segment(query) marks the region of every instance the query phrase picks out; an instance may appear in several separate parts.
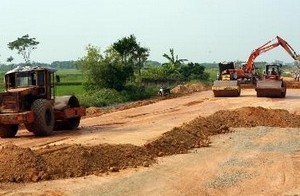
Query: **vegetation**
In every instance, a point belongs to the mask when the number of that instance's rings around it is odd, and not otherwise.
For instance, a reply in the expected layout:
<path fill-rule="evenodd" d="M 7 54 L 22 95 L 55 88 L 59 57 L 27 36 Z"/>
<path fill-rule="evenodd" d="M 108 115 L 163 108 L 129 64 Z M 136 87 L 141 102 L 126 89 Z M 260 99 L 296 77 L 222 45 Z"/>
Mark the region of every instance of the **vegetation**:
<path fill-rule="evenodd" d="M 39 43 L 40 42 L 36 41 L 36 38 L 30 38 L 28 34 L 25 35 L 20 38 L 16 38 L 18 39 L 9 43 L 8 44 L 8 48 L 12 50 L 17 50 L 19 55 L 20 53 L 23 57 L 23 60 L 24 58 L 26 64 L 29 64 L 30 62 L 30 57 L 32 50 L 36 49 L 36 47 Z M 13 58 L 14 57 L 10 57 L 6 60 L 9 62 L 12 62 Z"/>
<path fill-rule="evenodd" d="M 150 97 L 151 93 L 140 83 L 138 79 L 142 69 L 149 55 L 149 50 L 138 43 L 134 35 L 130 35 L 129 37 L 125 37 L 112 44 L 109 48 L 102 53 L 99 48 L 90 45 L 86 48 L 87 54 L 83 57 L 79 59 L 78 63 L 83 75 L 83 87 L 86 93 L 82 95 L 83 99 L 89 100 L 85 103 L 97 106 L 111 105 L 110 104 L 136 100 Z"/>
<path fill-rule="evenodd" d="M 111 44 L 106 50 L 102 51 L 98 47 L 91 45 L 87 46 L 85 55 L 76 61 L 55 61 L 50 64 L 35 62 L 30 62 L 30 55 L 39 43 L 35 38 L 30 38 L 28 34 L 8 44 L 8 47 L 12 50 L 17 50 L 23 57 L 26 63 L 35 66 L 49 66 L 58 70 L 56 74 L 58 77 L 56 83 L 55 95 L 68 95 L 73 94 L 79 97 L 81 103 L 85 106 L 106 106 L 114 104 L 148 98 L 156 95 L 160 86 L 164 86 L 171 87 L 179 83 L 196 82 L 211 83 L 216 79 L 218 71 L 218 63 L 205 63 L 189 62 L 184 58 L 179 58 L 172 47 L 167 53 L 162 54 L 166 61 L 162 63 L 155 61 L 148 60 L 150 51 L 147 47 L 141 46 L 134 35 L 122 38 Z M 5 64 L 0 65 L 1 75 L 5 72 L 17 66 L 12 63 L 14 57 L 10 57 L 6 59 L 9 65 Z M 256 63 L 259 72 L 265 62 Z M 1 89 L 3 89 L 3 81 L 0 80 Z M 237 64 L 242 64 L 242 62 L 237 62 Z"/>

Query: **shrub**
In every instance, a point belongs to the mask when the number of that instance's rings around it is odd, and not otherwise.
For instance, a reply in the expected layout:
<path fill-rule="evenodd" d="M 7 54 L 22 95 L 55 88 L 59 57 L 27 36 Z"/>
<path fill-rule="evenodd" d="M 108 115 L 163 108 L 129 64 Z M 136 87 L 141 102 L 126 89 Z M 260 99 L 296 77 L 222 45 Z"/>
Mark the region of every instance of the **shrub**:
<path fill-rule="evenodd" d="M 124 97 L 121 94 L 121 93 L 113 89 L 100 89 L 92 92 L 90 91 L 80 96 L 79 97 L 80 100 L 82 105 L 86 107 L 94 106 L 97 107 L 101 107 L 111 105 L 118 103 L 121 103 L 126 101 Z"/>

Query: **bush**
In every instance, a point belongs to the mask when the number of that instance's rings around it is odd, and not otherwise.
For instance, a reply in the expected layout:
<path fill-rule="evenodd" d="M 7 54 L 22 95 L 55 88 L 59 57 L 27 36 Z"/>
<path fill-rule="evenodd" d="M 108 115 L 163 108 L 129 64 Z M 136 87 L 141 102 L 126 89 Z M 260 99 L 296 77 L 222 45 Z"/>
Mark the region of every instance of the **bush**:
<path fill-rule="evenodd" d="M 121 92 L 124 98 L 126 98 L 127 101 L 134 101 L 143 99 L 150 98 L 153 94 L 152 90 L 143 86 L 136 84 L 130 84 L 126 85 L 124 90 Z"/>
<path fill-rule="evenodd" d="M 95 89 L 86 93 L 82 95 L 78 96 L 82 105 L 86 107 L 94 106 L 96 107 L 100 107 L 112 105 L 120 103 L 128 102 L 133 101 L 150 98 L 151 97 L 157 94 L 157 87 L 148 87 L 146 88 L 143 86 L 135 84 L 129 84 L 125 86 L 124 90 L 120 91 L 120 92 L 116 90 L 112 89 L 99 89 L 97 90 Z"/>
<path fill-rule="evenodd" d="M 80 100 L 82 105 L 86 107 L 94 106 L 97 107 L 101 107 L 115 104 L 125 102 L 126 100 L 121 94 L 121 93 L 115 90 L 111 89 L 101 89 L 91 92 L 91 91 L 84 94 L 80 96 L 79 97 Z"/>

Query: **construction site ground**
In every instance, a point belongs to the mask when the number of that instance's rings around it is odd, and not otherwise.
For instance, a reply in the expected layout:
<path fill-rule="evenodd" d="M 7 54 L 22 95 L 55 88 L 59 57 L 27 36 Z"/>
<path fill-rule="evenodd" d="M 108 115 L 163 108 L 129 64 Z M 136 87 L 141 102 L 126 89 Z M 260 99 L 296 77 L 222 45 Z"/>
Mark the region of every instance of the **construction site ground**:
<path fill-rule="evenodd" d="M 24 130 L 19 131 L 16 138 L 10 139 L 0 139 L 0 194 L 5 195 L 300 195 L 300 89 L 288 89 L 286 98 L 257 98 L 254 89 L 242 89 L 241 97 L 223 98 L 215 98 L 210 90 L 193 93 L 168 99 L 160 99 L 141 102 L 117 109 L 106 109 L 92 108 L 88 109 L 88 116 L 81 121 L 80 129 L 73 131 L 60 131 L 49 137 L 37 138 L 31 133 Z"/>

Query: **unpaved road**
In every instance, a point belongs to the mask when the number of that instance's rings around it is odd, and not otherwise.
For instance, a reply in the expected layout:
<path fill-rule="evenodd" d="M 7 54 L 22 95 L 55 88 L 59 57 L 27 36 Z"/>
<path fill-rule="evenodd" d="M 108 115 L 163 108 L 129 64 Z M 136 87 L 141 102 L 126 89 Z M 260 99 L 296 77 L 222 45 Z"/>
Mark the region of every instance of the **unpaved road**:
<path fill-rule="evenodd" d="M 16 194 L 83 195 L 180 195 L 197 195 L 201 194 L 218 195 L 222 194 L 229 195 L 246 194 L 265 195 L 284 194 L 289 195 L 300 194 L 299 172 L 300 168 L 300 129 L 284 129 L 264 127 L 257 127 L 233 133 L 214 137 L 212 147 L 208 148 L 198 149 L 189 154 L 160 158 L 158 164 L 147 168 L 139 168 L 135 170 L 128 170 L 100 177 L 92 176 L 63 180 L 58 180 L 38 183 L 20 184 L 0 184 L 0 194 Z M 79 143 L 86 145 L 93 145 L 101 143 L 128 143 L 140 145 L 152 140 L 174 127 L 191 120 L 200 115 L 207 116 L 219 110 L 228 109 L 233 109 L 246 106 L 261 106 L 267 108 L 286 109 L 292 113 L 300 114 L 300 90 L 288 88 L 287 97 L 283 99 L 257 98 L 253 89 L 243 89 L 241 97 L 237 98 L 214 98 L 211 91 L 207 91 L 196 93 L 186 96 L 157 102 L 153 104 L 105 114 L 98 117 L 83 119 L 81 125 L 81 129 L 75 132 L 57 132 L 54 136 L 46 138 L 36 138 L 24 130 L 20 131 L 17 138 L 13 139 L 0 140 L 1 145 L 12 143 L 22 147 L 39 148 L 50 144 Z"/>

